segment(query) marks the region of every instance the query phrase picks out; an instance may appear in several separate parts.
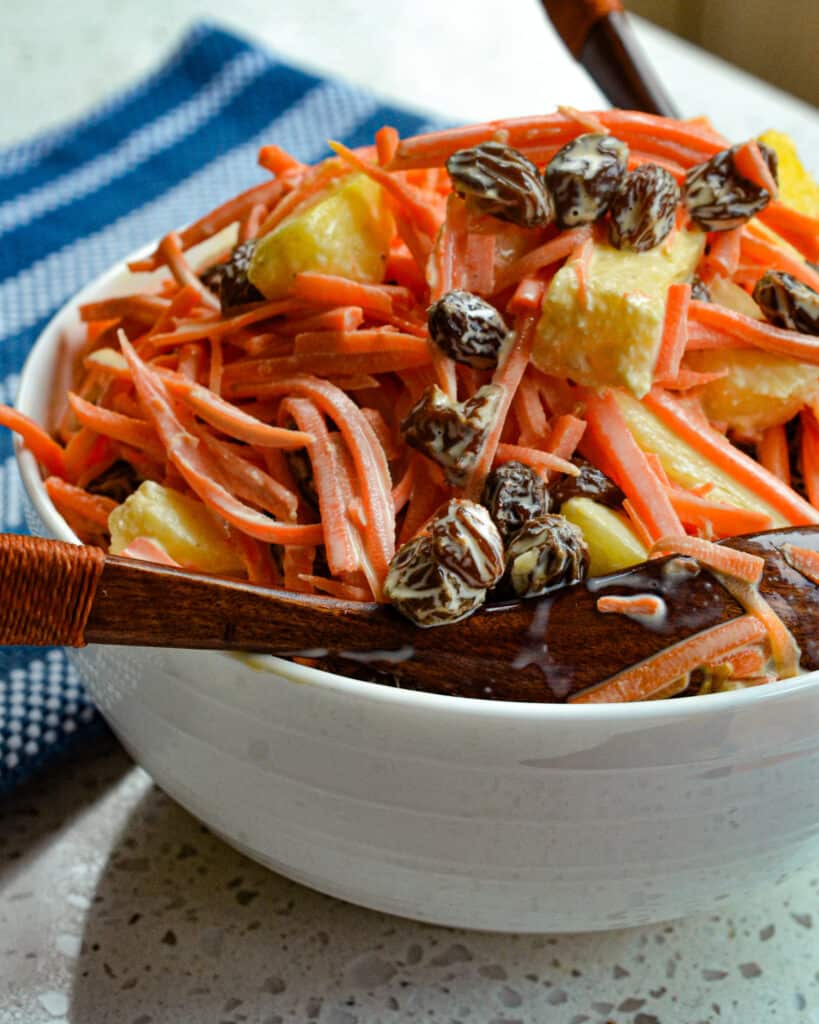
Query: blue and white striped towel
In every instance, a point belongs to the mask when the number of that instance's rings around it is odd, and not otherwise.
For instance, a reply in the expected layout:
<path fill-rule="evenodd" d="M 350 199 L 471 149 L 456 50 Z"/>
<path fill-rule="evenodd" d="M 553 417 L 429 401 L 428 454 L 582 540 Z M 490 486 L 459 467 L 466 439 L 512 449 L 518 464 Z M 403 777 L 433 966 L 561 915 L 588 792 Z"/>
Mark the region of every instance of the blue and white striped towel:
<path fill-rule="evenodd" d="M 424 118 L 381 105 L 371 94 L 297 71 L 234 35 L 210 26 L 195 26 L 166 64 L 136 87 L 116 97 L 79 122 L 0 152 L 0 404 L 13 402 L 20 368 L 32 343 L 53 313 L 87 282 L 145 242 L 191 220 L 265 177 L 255 162 L 260 144 L 274 141 L 307 163 L 325 155 L 327 138 L 338 138 L 352 146 L 368 143 L 379 126 L 390 122 L 404 135 L 425 129 Z M 0 648 L 0 795 L 103 727 L 62 649 Z M 25 533 L 22 492 L 8 432 L 0 431 L 0 530 Z"/>

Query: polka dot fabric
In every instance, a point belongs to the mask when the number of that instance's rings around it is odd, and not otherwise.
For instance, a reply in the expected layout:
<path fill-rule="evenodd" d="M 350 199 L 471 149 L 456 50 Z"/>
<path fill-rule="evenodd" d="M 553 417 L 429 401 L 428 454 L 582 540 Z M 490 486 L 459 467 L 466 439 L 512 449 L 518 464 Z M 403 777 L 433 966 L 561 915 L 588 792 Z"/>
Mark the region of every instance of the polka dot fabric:
<path fill-rule="evenodd" d="M 308 163 L 327 155 L 327 138 L 339 138 L 352 147 L 369 142 L 380 125 L 393 124 L 403 136 L 435 127 L 416 115 L 383 106 L 370 94 L 297 71 L 230 33 L 203 25 L 194 27 L 163 66 L 132 89 L 117 96 L 79 122 L 48 133 L 32 141 L 0 151 L 0 404 L 13 402 L 24 358 L 46 322 L 74 293 L 116 261 L 170 229 L 198 217 L 227 198 L 264 179 L 255 157 L 260 144 L 274 141 Z M 54 649 L 0 648 L 0 795 L 104 728 L 65 652 Z M 13 456 L 11 434 L 0 429 L 0 530 L 26 533 L 24 493 Z"/>

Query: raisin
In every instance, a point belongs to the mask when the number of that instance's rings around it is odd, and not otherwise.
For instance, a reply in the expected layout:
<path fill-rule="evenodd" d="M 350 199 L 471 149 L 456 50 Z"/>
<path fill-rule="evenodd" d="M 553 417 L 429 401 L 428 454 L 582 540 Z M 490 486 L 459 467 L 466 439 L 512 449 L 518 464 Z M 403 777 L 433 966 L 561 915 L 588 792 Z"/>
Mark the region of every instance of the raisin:
<path fill-rule="evenodd" d="M 262 293 L 249 281 L 247 273 L 256 244 L 256 240 L 252 239 L 237 246 L 226 261 L 212 266 L 201 275 L 202 282 L 218 296 L 223 311 L 244 304 L 261 301 L 263 297 Z"/>
<path fill-rule="evenodd" d="M 428 323 L 430 336 L 437 346 L 452 359 L 478 369 L 488 369 L 497 366 L 499 354 L 508 336 L 507 326 L 496 308 L 476 295 L 463 290 L 454 290 L 447 293 L 431 306 L 428 312 Z"/>
<path fill-rule="evenodd" d="M 628 147 L 623 141 L 608 135 L 589 133 L 579 136 L 560 150 L 545 169 L 546 184 L 551 192 L 560 226 L 571 227 L 594 222 L 606 212 L 627 169 Z"/>
<path fill-rule="evenodd" d="M 473 148 L 460 150 L 450 156 L 446 164 L 455 191 L 467 200 L 469 206 L 476 211 L 492 215 L 499 219 L 527 228 L 546 225 L 554 219 L 554 209 L 551 197 L 534 164 L 518 151 L 499 142 L 487 142 Z"/>
<path fill-rule="evenodd" d="M 629 249 L 639 252 L 650 250 L 660 244 L 668 235 L 674 226 L 676 209 L 680 194 L 676 181 L 668 171 L 654 164 L 643 164 L 624 177 L 611 205 L 610 241 L 617 249 Z"/>
<path fill-rule="evenodd" d="M 579 476 L 564 475 L 549 489 L 554 505 L 559 508 L 567 501 L 575 497 L 586 497 L 612 508 L 619 507 L 626 497 L 618 486 L 600 470 L 585 460 L 574 459 L 580 470 Z"/>
<path fill-rule="evenodd" d="M 580 581 L 586 578 L 589 562 L 589 552 L 581 531 L 563 516 L 549 514 L 529 520 L 512 538 L 507 549 L 506 561 L 508 582 L 519 597 L 535 597 L 548 589 Z"/>
<path fill-rule="evenodd" d="M 482 505 L 463 499 L 451 499 L 443 509 L 438 512 L 430 526 L 430 534 L 436 559 L 449 570 L 457 574 L 470 586 L 487 588 L 494 585 L 504 573 L 503 544 L 499 533 L 488 512 Z"/>
<path fill-rule="evenodd" d="M 476 462 L 494 419 L 502 391 L 497 385 L 485 385 L 464 403 L 451 400 L 435 385 L 430 385 L 400 425 L 406 443 L 422 452 L 440 465 L 449 484 L 454 487 L 463 486 Z"/>
<path fill-rule="evenodd" d="M 486 588 L 472 586 L 436 558 L 431 535 L 421 535 L 406 543 L 392 559 L 384 584 L 384 595 L 400 612 L 419 626 L 426 628 L 458 621 L 473 613 L 485 600 Z"/>
<path fill-rule="evenodd" d="M 762 310 L 767 320 L 776 325 L 810 335 L 819 335 L 819 293 L 788 273 L 776 271 L 767 271 L 757 282 L 754 288 L 753 297 Z"/>
<path fill-rule="evenodd" d="M 725 231 L 739 226 L 766 207 L 772 197 L 768 191 L 740 175 L 734 164 L 734 155 L 738 147 L 733 146 L 716 154 L 709 160 L 692 168 L 687 172 L 683 189 L 684 202 L 693 220 L 707 231 Z M 759 148 L 774 178 L 778 177 L 776 152 L 759 142 Z"/>
<path fill-rule="evenodd" d="M 493 470 L 487 478 L 483 493 L 482 500 L 505 543 L 529 520 L 550 512 L 549 492 L 540 476 L 530 467 L 515 461 L 510 461 Z"/>

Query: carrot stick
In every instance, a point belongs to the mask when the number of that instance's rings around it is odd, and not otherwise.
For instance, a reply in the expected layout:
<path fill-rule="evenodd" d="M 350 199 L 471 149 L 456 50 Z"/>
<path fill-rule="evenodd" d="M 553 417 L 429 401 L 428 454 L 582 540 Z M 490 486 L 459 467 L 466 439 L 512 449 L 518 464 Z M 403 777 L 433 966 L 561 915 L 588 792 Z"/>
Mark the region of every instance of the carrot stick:
<path fill-rule="evenodd" d="M 782 545 L 781 550 L 787 563 L 814 584 L 819 585 L 819 555 L 816 551 L 787 543 Z"/>
<path fill-rule="evenodd" d="M 68 392 L 68 401 L 79 422 L 95 431 L 144 451 L 154 459 L 162 460 L 165 454 L 154 429 L 147 421 L 134 419 L 126 415 L 96 406 L 83 400 L 76 394 Z"/>
<path fill-rule="evenodd" d="M 635 619 L 656 620 L 665 613 L 665 602 L 660 596 L 649 594 L 638 594 L 636 595 L 605 595 L 598 598 L 596 605 L 597 611 L 604 614 L 614 613 L 623 615 Z"/>
<path fill-rule="evenodd" d="M 710 274 L 716 273 L 729 278 L 736 272 L 740 258 L 743 233 L 742 226 L 726 231 L 712 233 L 709 237 L 709 251 L 704 260 L 705 267 L 710 272 L 705 276 L 710 278 Z"/>
<path fill-rule="evenodd" d="M 366 310 L 379 311 L 390 314 L 393 310 L 393 300 L 388 290 L 381 286 L 356 282 L 340 276 L 310 271 L 304 271 L 296 274 L 291 290 L 292 295 L 307 302 L 331 306 L 359 306 Z"/>
<path fill-rule="evenodd" d="M 690 304 L 690 316 L 703 325 L 725 333 L 744 342 L 764 350 L 791 357 L 803 362 L 819 364 L 819 339 L 798 332 L 776 327 L 764 321 L 757 320 L 715 303 L 692 300 Z"/>
<path fill-rule="evenodd" d="M 666 310 L 661 343 L 654 370 L 655 379 L 674 379 L 678 375 L 681 359 L 685 350 L 687 341 L 687 318 L 691 292 L 690 284 L 671 284 L 668 290 L 666 302 Z"/>
<path fill-rule="evenodd" d="M 741 247 L 741 255 L 743 259 L 760 264 L 765 269 L 776 269 L 790 273 L 815 290 L 819 290 L 819 273 L 806 262 L 793 256 L 759 233 L 759 226 L 754 226 L 752 221 L 744 226 Z"/>
<path fill-rule="evenodd" d="M 464 496 L 477 502 L 483 489 L 486 477 L 493 463 L 508 412 L 531 355 L 538 317 L 533 314 L 520 314 L 517 319 L 512 342 L 507 348 L 503 360 L 498 366 L 492 378 L 492 383 L 502 388 L 494 423 L 486 438 L 482 449 L 464 487 Z"/>
<path fill-rule="evenodd" d="M 734 152 L 732 161 L 737 171 L 742 177 L 768 192 L 771 198 L 775 198 L 778 190 L 777 183 L 762 155 L 759 145 L 755 139 L 751 139 L 737 148 Z"/>
<path fill-rule="evenodd" d="M 331 596 L 339 599 L 366 602 L 371 600 L 371 595 L 367 589 L 348 583 L 329 579 L 310 574 L 300 574 L 300 579 L 317 591 L 326 593 Z"/>
<path fill-rule="evenodd" d="M 486 296 L 490 295 L 495 290 L 494 281 L 494 273 L 496 238 L 493 234 L 481 234 L 472 232 L 467 235 L 464 262 L 464 272 L 463 287 L 468 291 Z"/>
<path fill-rule="evenodd" d="M 135 559 L 172 567 L 181 568 L 180 564 L 173 559 L 157 541 L 148 537 L 140 536 L 133 539 L 120 553 L 120 557 Z"/>
<path fill-rule="evenodd" d="M 759 220 L 790 243 L 810 261 L 815 263 L 819 258 L 819 219 L 798 211 L 781 202 L 774 200 L 757 215 Z"/>
<path fill-rule="evenodd" d="M 508 312 L 515 315 L 535 312 L 540 310 L 545 292 L 545 286 L 544 281 L 537 277 L 526 276 L 520 280 L 506 306 Z"/>
<path fill-rule="evenodd" d="M 766 636 L 765 626 L 754 616 L 744 615 L 694 635 L 667 648 L 637 665 L 618 673 L 606 681 L 570 698 L 570 704 L 589 704 L 645 700 L 670 682 L 701 666 L 709 664 L 736 649 L 761 640 Z"/>
<path fill-rule="evenodd" d="M 0 405 L 0 425 L 9 429 L 20 435 L 24 444 L 49 473 L 55 476 L 66 476 L 65 451 L 40 425 L 15 409 L 8 406 Z"/>
<path fill-rule="evenodd" d="M 521 428 L 520 442 L 525 445 L 536 447 L 543 443 L 548 433 L 548 425 L 538 389 L 536 384 L 530 375 L 524 374 L 512 404 Z"/>
<path fill-rule="evenodd" d="M 320 510 L 327 563 L 333 575 L 355 571 L 360 568 L 360 561 L 348 518 L 346 505 L 338 476 L 335 472 L 335 462 L 329 433 L 323 416 L 313 402 L 306 398 L 290 398 L 281 403 L 282 414 L 290 414 L 300 428 L 313 438 L 308 448 Z"/>
<path fill-rule="evenodd" d="M 418 191 L 378 166 L 367 163 L 340 142 L 331 140 L 329 144 L 335 153 L 351 166 L 370 177 L 397 201 L 421 231 L 430 237 L 435 237 L 439 227 L 439 219 L 427 203 L 422 200 Z"/>
<path fill-rule="evenodd" d="M 258 164 L 278 177 L 287 172 L 298 171 L 306 171 L 306 167 L 303 163 L 280 147 L 274 144 L 267 144 L 260 148 L 258 154 Z"/>
<path fill-rule="evenodd" d="M 500 292 L 518 282 L 523 278 L 532 276 L 545 267 L 568 257 L 572 251 L 580 248 L 592 235 L 591 227 L 584 226 L 566 231 L 514 261 L 496 276 L 495 285 L 495 293 Z"/>
<path fill-rule="evenodd" d="M 393 127 L 385 125 L 375 133 L 375 142 L 379 165 L 382 167 L 386 167 L 392 162 L 400 142 L 400 137 L 398 131 Z"/>
<path fill-rule="evenodd" d="M 49 476 L 45 482 L 45 488 L 50 498 L 60 511 L 65 510 L 77 514 L 87 521 L 107 531 L 109 514 L 118 506 L 115 501 L 101 495 L 91 494 L 57 476 Z"/>
<path fill-rule="evenodd" d="M 760 593 L 756 585 L 717 572 L 716 576 L 722 585 L 748 613 L 754 616 L 765 628 L 778 678 L 791 678 L 799 672 L 800 650 L 793 635 L 765 598 Z"/>
<path fill-rule="evenodd" d="M 562 473 L 571 476 L 578 476 L 580 472 L 579 468 L 572 463 L 549 452 L 515 444 L 498 443 L 493 464 L 499 465 L 511 461 L 517 461 L 541 470 L 549 470 Z"/>
<path fill-rule="evenodd" d="M 295 431 L 269 425 L 203 387 L 180 377 L 170 375 L 165 378 L 169 390 L 183 398 L 190 407 L 204 420 L 230 436 L 249 444 L 265 447 L 292 449 L 304 447 L 312 441 L 312 436 L 301 431 Z"/>
<path fill-rule="evenodd" d="M 157 251 L 181 287 L 191 287 L 198 291 L 203 304 L 215 310 L 220 310 L 220 302 L 213 294 L 192 271 L 185 257 L 179 235 L 175 232 L 171 232 L 160 241 Z"/>
<path fill-rule="evenodd" d="M 780 424 L 768 428 L 764 431 L 757 447 L 757 456 L 759 461 L 765 469 L 789 486 L 791 482 L 790 463 L 787 439 L 784 425 Z"/>
<path fill-rule="evenodd" d="M 603 453 L 616 481 L 655 540 L 667 534 L 684 534 L 681 523 L 665 491 L 650 468 L 645 455 L 636 443 L 627 425 L 614 394 L 610 389 L 591 395 L 586 405 L 587 429 L 594 443 Z"/>
<path fill-rule="evenodd" d="M 735 679 L 743 679 L 756 676 L 762 672 L 767 661 L 766 655 L 762 647 L 757 646 L 743 648 L 732 654 L 721 664 L 725 666 L 730 676 Z"/>
<path fill-rule="evenodd" d="M 392 488 L 392 494 L 394 510 L 397 516 L 410 499 L 415 477 L 415 465 L 414 460 L 410 459 L 400 479 Z"/>
<path fill-rule="evenodd" d="M 805 486 L 811 505 L 819 510 L 819 425 L 811 412 L 804 410 L 800 416 L 802 429 L 801 442 L 801 468 Z"/>
<path fill-rule="evenodd" d="M 673 536 L 662 537 L 655 542 L 650 551 L 650 558 L 669 554 L 682 555 L 694 558 L 707 567 L 722 574 L 750 584 L 757 584 L 761 578 L 765 563 L 764 558 L 680 533 Z"/>
<path fill-rule="evenodd" d="M 79 308 L 80 318 L 85 322 L 117 320 L 127 317 L 147 326 L 151 326 L 161 314 L 170 308 L 171 301 L 160 296 L 148 294 L 113 297 L 84 305 Z"/>
<path fill-rule="evenodd" d="M 723 436 L 665 392 L 655 388 L 641 401 L 650 410 L 678 436 L 785 517 L 791 525 L 802 525 L 819 521 L 819 514 L 806 502 L 780 480 L 734 446 Z"/>
<path fill-rule="evenodd" d="M 672 487 L 667 489 L 669 499 L 683 524 L 697 528 L 722 538 L 766 530 L 772 527 L 771 517 L 764 513 L 722 503 L 709 501 L 696 495 Z"/>

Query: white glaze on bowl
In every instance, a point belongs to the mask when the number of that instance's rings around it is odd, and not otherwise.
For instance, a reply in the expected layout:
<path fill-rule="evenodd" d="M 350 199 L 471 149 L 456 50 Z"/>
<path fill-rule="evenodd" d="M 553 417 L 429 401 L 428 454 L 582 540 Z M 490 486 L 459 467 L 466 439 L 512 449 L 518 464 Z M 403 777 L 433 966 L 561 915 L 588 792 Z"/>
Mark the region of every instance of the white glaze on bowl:
<path fill-rule="evenodd" d="M 124 744 L 164 789 L 232 844 L 271 868 L 323 891 L 366 906 L 441 924 L 511 931 L 580 931 L 639 924 L 671 918 L 735 897 L 815 859 L 819 850 L 819 674 L 747 691 L 641 705 L 575 707 L 478 701 L 389 689 L 266 658 L 244 658 L 209 652 L 90 647 L 73 655 L 95 699 Z M 91 285 L 45 328 L 22 373 L 18 408 L 47 423 L 52 380 L 63 380 L 68 352 L 80 336 L 76 305 L 124 289 L 122 266 Z M 18 448 L 18 458 L 40 533 L 75 539 L 48 499 L 32 455 Z"/>

